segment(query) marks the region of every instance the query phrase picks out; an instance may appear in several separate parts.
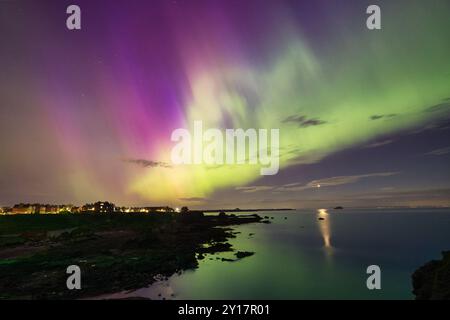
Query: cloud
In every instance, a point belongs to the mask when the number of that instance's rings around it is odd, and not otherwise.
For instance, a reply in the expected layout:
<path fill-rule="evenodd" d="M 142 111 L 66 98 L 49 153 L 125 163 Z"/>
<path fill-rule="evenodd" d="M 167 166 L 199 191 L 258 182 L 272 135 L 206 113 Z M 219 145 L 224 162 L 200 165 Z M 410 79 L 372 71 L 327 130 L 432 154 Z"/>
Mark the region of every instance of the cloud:
<path fill-rule="evenodd" d="M 241 191 L 242 191 L 245 193 L 251 193 L 255 192 L 271 190 L 275 188 L 275 186 L 245 186 L 243 187 L 237 187 L 234 189 Z"/>
<path fill-rule="evenodd" d="M 359 175 L 339 176 L 328 178 L 313 180 L 305 185 L 301 184 L 293 184 L 285 185 L 276 189 L 279 191 L 300 191 L 314 188 L 323 187 L 330 187 L 348 184 L 355 183 L 363 179 L 374 177 L 385 177 L 395 175 L 399 172 L 383 172 L 381 173 L 375 173 Z"/>
<path fill-rule="evenodd" d="M 384 140 L 386 141 L 381 141 L 372 143 L 363 147 L 364 148 L 374 148 L 390 144 L 394 141 L 392 140 Z"/>
<path fill-rule="evenodd" d="M 382 190 L 359 193 L 343 194 L 336 196 L 332 194 L 328 196 L 321 196 L 313 195 L 309 196 L 282 198 L 284 199 L 264 197 L 264 199 L 256 202 L 267 203 L 272 207 L 276 206 L 283 207 L 314 208 L 320 208 L 333 207 L 337 205 L 341 205 L 345 207 L 371 208 L 382 207 L 450 207 L 450 189 L 441 188 L 397 190 L 393 188 Z"/>
<path fill-rule="evenodd" d="M 348 196 L 346 197 L 350 198 L 354 197 L 356 199 L 366 200 L 375 199 L 392 199 L 396 200 L 405 199 L 418 199 L 443 198 L 448 198 L 450 194 L 450 189 L 446 188 L 430 188 L 432 189 L 398 190 L 393 189 L 391 190 L 386 190 L 381 192 L 367 193 L 362 193 L 354 195 Z"/>
<path fill-rule="evenodd" d="M 321 125 L 326 123 L 328 122 L 315 118 L 307 119 L 307 117 L 303 115 L 292 115 L 282 120 L 282 123 L 294 123 L 299 125 L 299 127 L 303 127 L 303 128 L 311 126 L 316 126 Z"/>
<path fill-rule="evenodd" d="M 445 155 L 450 153 L 450 147 L 443 147 L 445 148 L 441 148 L 433 150 L 425 154 L 428 155 L 432 155 L 436 156 Z"/>
<path fill-rule="evenodd" d="M 450 102 L 445 102 L 441 103 L 431 106 L 426 109 L 425 108 L 425 112 L 436 112 L 444 110 L 450 108 Z"/>
<path fill-rule="evenodd" d="M 328 178 L 312 180 L 306 184 L 300 183 L 293 183 L 276 186 L 255 186 L 237 187 L 236 190 L 240 190 L 246 193 L 250 193 L 264 191 L 271 191 L 275 193 L 285 192 L 289 192 L 302 191 L 310 189 L 327 187 L 331 187 L 355 183 L 363 179 L 375 177 L 387 177 L 399 174 L 399 172 L 382 172 L 378 173 L 374 173 L 358 175 L 341 176 L 337 176 Z"/>
<path fill-rule="evenodd" d="M 179 198 L 180 201 L 195 202 L 199 202 L 208 201 L 208 199 L 201 197 L 190 197 L 186 198 Z"/>
<path fill-rule="evenodd" d="M 127 163 L 135 164 L 145 168 L 161 167 L 166 168 L 170 168 L 171 166 L 170 164 L 163 162 L 159 161 L 155 161 L 143 159 L 124 159 L 123 161 Z"/>
<path fill-rule="evenodd" d="M 428 131 L 438 131 L 446 130 L 450 129 L 450 119 L 443 119 L 445 120 L 440 119 L 440 120 L 426 124 L 422 127 L 414 130 L 409 133 L 412 134 L 417 134 Z"/>
<path fill-rule="evenodd" d="M 314 126 L 321 125 L 326 123 L 327 122 L 322 120 L 316 119 L 311 119 L 303 121 L 300 125 L 302 127 Z"/>
<path fill-rule="evenodd" d="M 397 116 L 397 114 L 383 114 L 381 115 L 374 115 L 370 116 L 369 120 L 377 120 L 385 118 L 392 118 Z"/>

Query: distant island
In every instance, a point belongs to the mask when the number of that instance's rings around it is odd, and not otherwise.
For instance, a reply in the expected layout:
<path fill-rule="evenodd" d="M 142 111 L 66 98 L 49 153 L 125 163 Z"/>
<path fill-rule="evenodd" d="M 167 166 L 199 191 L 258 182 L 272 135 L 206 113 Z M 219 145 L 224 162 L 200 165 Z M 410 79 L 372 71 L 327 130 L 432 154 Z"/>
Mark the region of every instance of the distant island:
<path fill-rule="evenodd" d="M 288 208 L 275 208 L 265 209 L 261 208 L 255 209 L 244 209 L 237 208 L 233 209 L 209 209 L 199 210 L 207 213 L 224 212 L 252 212 L 271 211 L 289 211 L 294 210 L 296 209 Z"/>

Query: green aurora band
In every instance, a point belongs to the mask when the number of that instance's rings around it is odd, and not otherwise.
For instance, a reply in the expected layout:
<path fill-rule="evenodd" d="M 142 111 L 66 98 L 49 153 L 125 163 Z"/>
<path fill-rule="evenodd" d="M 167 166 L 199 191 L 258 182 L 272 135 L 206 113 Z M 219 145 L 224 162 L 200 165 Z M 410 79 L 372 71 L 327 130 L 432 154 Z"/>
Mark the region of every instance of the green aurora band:
<path fill-rule="evenodd" d="M 428 12 L 417 6 L 402 7 L 398 4 L 390 4 L 383 7 L 382 30 L 372 31 L 365 28 L 365 21 L 360 20 L 356 26 L 338 20 L 333 27 L 333 37 L 318 50 L 309 45 L 307 40 L 293 24 L 284 23 L 282 35 L 271 48 L 283 48 L 279 50 L 269 50 L 271 59 L 261 67 L 249 67 L 242 64 L 216 63 L 217 59 L 206 59 L 207 68 L 188 72 L 192 92 L 185 119 L 185 127 L 190 128 L 195 120 L 202 120 L 205 128 L 280 128 L 280 168 L 315 162 L 335 152 L 365 143 L 371 140 L 427 124 L 447 114 L 450 94 L 450 50 L 448 4 L 440 3 L 432 5 Z M 154 168 L 131 182 L 130 191 L 139 193 L 146 198 L 161 200 L 188 197 L 206 197 L 220 188 L 246 185 L 260 178 L 259 165 L 228 165 L 213 167 L 202 165 L 192 165 L 169 168 Z M 170 145 L 160 153 L 160 161 L 170 161 Z M 293 20 L 287 14 L 284 21 Z"/>

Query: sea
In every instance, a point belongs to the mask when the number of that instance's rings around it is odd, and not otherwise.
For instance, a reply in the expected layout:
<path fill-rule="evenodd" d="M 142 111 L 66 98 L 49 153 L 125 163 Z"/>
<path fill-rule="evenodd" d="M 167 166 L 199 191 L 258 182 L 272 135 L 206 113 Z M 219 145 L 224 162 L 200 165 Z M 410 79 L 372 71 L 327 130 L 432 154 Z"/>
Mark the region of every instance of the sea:
<path fill-rule="evenodd" d="M 197 269 L 184 271 L 168 278 L 159 280 L 150 286 L 136 290 L 105 295 L 97 298 L 117 298 L 140 297 L 156 299 L 288 299 L 413 299 L 411 274 L 418 268 L 432 259 L 441 259 L 441 251 L 450 250 L 450 209 L 324 209 L 258 212 L 259 215 L 269 220 L 270 224 L 256 223 L 233 226 L 236 237 L 229 240 L 235 252 L 231 252 L 207 255 L 200 261 Z M 366 282 L 372 273 L 368 273 L 368 266 L 379 266 L 379 289 L 369 289 Z M 221 259 L 237 259 L 233 254 L 238 251 L 254 251 L 254 255 L 234 261 L 224 261 Z"/>

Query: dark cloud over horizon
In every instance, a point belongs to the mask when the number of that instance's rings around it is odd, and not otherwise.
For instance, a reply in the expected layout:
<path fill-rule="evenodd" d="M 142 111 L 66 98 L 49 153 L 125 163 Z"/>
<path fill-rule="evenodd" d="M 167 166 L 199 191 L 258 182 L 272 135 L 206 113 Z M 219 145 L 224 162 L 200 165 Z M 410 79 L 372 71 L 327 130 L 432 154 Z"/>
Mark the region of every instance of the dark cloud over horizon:
<path fill-rule="evenodd" d="M 385 119 L 392 118 L 397 116 L 397 114 L 382 114 L 380 115 L 374 115 L 370 116 L 370 120 L 374 120 Z"/>
<path fill-rule="evenodd" d="M 305 127 L 322 125 L 327 123 L 326 121 L 315 118 L 308 119 L 306 116 L 302 115 L 292 115 L 282 120 L 282 123 L 292 123 L 296 124 L 300 127 L 305 128 Z"/>
<path fill-rule="evenodd" d="M 123 162 L 128 163 L 134 164 L 145 168 L 158 167 L 170 168 L 171 166 L 170 164 L 163 162 L 159 161 L 155 161 L 143 159 L 124 159 Z"/>

